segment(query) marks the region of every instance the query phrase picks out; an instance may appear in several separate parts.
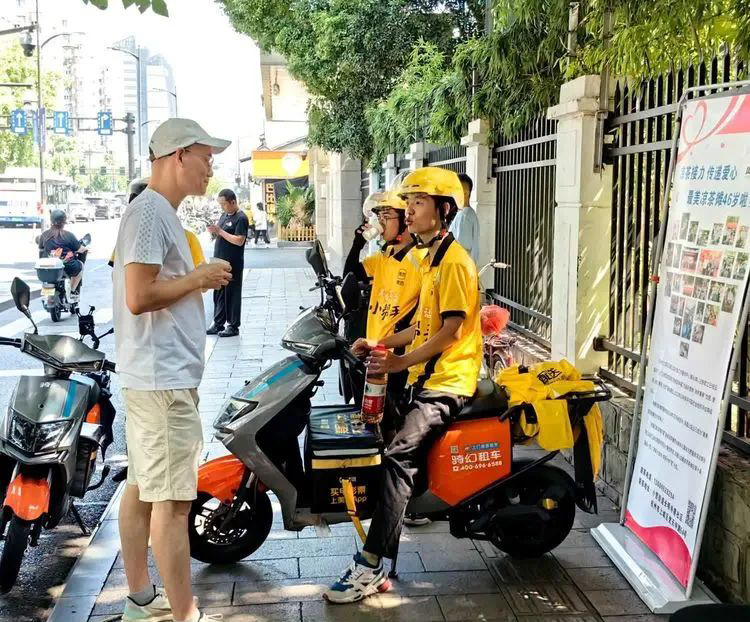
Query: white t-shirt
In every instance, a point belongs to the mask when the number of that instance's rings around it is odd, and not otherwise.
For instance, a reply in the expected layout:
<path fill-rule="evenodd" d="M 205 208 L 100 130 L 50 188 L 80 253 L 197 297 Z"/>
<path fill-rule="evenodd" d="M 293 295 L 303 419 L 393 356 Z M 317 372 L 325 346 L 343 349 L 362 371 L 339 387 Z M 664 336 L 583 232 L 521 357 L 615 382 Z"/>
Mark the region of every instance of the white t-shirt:
<path fill-rule="evenodd" d="M 257 210 L 254 215 L 255 228 L 259 230 L 267 230 L 267 215 L 265 211 Z"/>
<path fill-rule="evenodd" d="M 113 280 L 113 303 L 117 372 L 125 388 L 143 390 L 159 390 L 197 388 L 203 375 L 206 332 L 204 309 L 201 293 L 198 289 L 165 309 L 133 315 L 126 305 L 124 270 L 128 263 L 154 264 L 162 267 L 158 279 L 168 279 L 183 276 L 195 269 L 184 230 L 173 207 L 163 196 L 147 188 L 129 206 L 122 218 L 116 244 Z"/>

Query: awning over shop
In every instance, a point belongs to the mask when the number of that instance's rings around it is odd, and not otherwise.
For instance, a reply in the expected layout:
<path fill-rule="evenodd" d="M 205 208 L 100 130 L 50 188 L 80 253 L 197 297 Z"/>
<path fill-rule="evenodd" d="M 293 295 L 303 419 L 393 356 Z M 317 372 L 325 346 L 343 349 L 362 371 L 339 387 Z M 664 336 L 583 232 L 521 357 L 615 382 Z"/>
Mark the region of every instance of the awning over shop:
<path fill-rule="evenodd" d="M 289 179 L 308 176 L 309 172 L 309 164 L 306 153 L 282 151 L 273 151 L 261 150 L 252 152 L 252 176 L 257 179 Z"/>

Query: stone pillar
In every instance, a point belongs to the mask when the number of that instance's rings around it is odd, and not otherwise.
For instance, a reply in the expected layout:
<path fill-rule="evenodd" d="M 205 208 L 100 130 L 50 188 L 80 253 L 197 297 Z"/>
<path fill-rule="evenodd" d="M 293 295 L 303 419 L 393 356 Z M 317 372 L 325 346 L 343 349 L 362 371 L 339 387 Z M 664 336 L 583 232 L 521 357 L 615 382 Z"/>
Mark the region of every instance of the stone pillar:
<path fill-rule="evenodd" d="M 360 194 L 361 174 L 361 165 L 359 160 L 349 157 L 346 153 L 332 152 L 329 157 L 328 212 L 328 229 L 329 235 L 327 241 L 328 256 L 332 266 L 341 266 L 346 255 L 350 249 L 353 238 L 353 232 L 361 222 L 361 198 Z"/>
<path fill-rule="evenodd" d="M 388 154 L 382 168 L 385 181 L 385 189 L 388 190 L 393 183 L 397 174 L 397 163 L 395 154 Z"/>
<path fill-rule="evenodd" d="M 326 248 L 329 234 L 328 229 L 328 210 L 327 199 L 328 177 L 328 158 L 326 152 L 316 147 L 310 149 L 308 156 L 310 164 L 310 170 L 309 179 L 314 188 L 315 200 L 315 224 L 316 236 L 320 241 L 324 248 Z"/>
<path fill-rule="evenodd" d="M 466 160 L 466 172 L 471 178 L 474 184 L 471 200 L 472 207 L 476 210 L 480 226 L 480 233 L 479 268 L 493 260 L 503 261 L 503 257 L 495 257 L 497 232 L 496 223 L 496 206 L 497 180 L 491 175 L 491 148 L 489 144 L 489 124 L 487 120 L 477 119 L 470 122 L 467 135 L 462 138 L 461 144 L 467 147 Z M 489 288 L 494 287 L 494 271 L 488 270 L 483 277 L 484 285 Z"/>
<path fill-rule="evenodd" d="M 566 358 L 584 373 L 593 373 L 606 363 L 606 353 L 593 351 L 593 341 L 596 336 L 609 334 L 609 278 L 612 177 L 611 168 L 606 166 L 601 173 L 594 173 L 594 160 L 600 79 L 598 75 L 587 75 L 563 84 L 560 93 L 560 103 L 548 110 L 548 118 L 558 120 L 557 137 L 556 204 L 554 224 L 554 251 L 551 349 L 553 359 Z"/>
<path fill-rule="evenodd" d="M 426 153 L 425 148 L 425 144 L 422 142 L 417 142 L 410 145 L 409 151 L 407 155 L 409 162 L 409 170 L 412 171 L 416 170 L 425 166 Z"/>
<path fill-rule="evenodd" d="M 379 188 L 380 178 L 380 174 L 376 171 L 369 171 L 369 192 L 371 193 L 377 191 Z"/>

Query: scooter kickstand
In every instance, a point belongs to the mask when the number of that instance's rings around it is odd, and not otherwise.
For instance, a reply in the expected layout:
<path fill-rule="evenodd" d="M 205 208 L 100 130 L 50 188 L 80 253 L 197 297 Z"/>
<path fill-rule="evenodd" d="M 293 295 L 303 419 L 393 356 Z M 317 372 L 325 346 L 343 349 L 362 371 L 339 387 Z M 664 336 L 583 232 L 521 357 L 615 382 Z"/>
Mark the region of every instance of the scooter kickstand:
<path fill-rule="evenodd" d="M 76 506 L 71 503 L 70 507 L 70 511 L 74 518 L 77 524 L 85 536 L 89 536 L 91 532 L 85 525 L 81 516 Z"/>

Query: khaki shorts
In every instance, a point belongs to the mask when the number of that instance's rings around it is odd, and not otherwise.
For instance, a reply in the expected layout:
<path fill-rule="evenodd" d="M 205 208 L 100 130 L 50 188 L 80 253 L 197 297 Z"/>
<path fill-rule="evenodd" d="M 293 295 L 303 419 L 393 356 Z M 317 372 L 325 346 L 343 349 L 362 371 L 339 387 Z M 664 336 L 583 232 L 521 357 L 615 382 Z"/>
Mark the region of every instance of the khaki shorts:
<path fill-rule="evenodd" d="M 197 389 L 151 390 L 122 389 L 127 416 L 126 431 L 128 462 L 127 484 L 139 486 L 139 499 L 144 502 L 177 501 L 191 501 L 196 498 L 198 466 L 203 444 L 201 423 L 198 408 L 199 397 Z"/>

